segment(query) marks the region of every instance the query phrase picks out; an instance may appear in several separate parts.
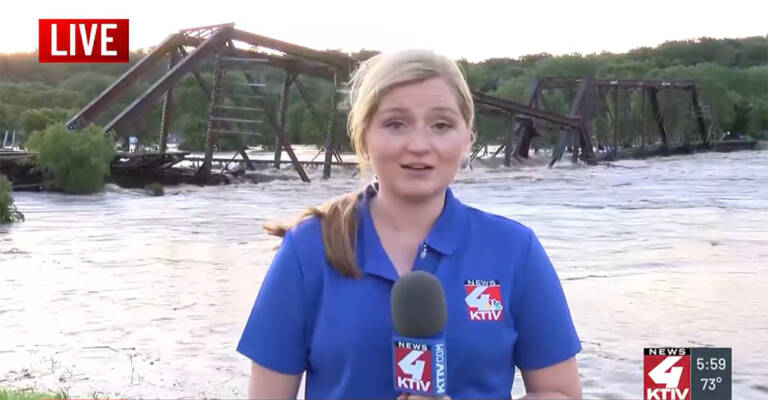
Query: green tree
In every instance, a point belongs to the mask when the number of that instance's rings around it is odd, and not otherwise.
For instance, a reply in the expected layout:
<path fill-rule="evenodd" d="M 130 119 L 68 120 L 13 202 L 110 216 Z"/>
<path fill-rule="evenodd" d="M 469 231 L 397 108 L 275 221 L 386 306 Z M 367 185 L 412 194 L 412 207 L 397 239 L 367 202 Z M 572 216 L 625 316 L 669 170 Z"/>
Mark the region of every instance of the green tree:
<path fill-rule="evenodd" d="M 10 104 L 0 101 L 0 131 L 9 130 L 17 130 L 21 128 L 21 125 L 19 116 L 20 114 L 19 107 L 12 104 Z"/>
<path fill-rule="evenodd" d="M 61 89 L 79 92 L 87 101 L 95 97 L 115 81 L 115 77 L 106 73 L 90 71 L 83 71 L 74 74 L 57 84 L 57 87 Z"/>
<path fill-rule="evenodd" d="M 526 103 L 530 95 L 529 90 L 531 78 L 528 74 L 501 80 L 496 91 L 493 95 L 503 98 L 513 100 L 522 103 Z"/>
<path fill-rule="evenodd" d="M 102 129 L 92 124 L 81 130 L 75 131 L 69 131 L 62 122 L 48 126 L 45 130 L 35 132 L 26 143 L 29 148 L 37 153 L 37 168 L 53 180 L 54 187 L 67 193 L 80 194 L 92 193 L 101 190 L 110 172 L 110 166 L 115 154 L 113 139 L 105 134 Z"/>
<path fill-rule="evenodd" d="M 31 109 L 24 111 L 21 115 L 21 126 L 23 130 L 29 133 L 36 131 L 43 130 L 54 123 L 63 122 L 67 120 L 69 116 L 74 115 L 74 111 L 58 108 L 42 108 L 38 109 Z"/>
<path fill-rule="evenodd" d="M 643 62 L 628 60 L 630 61 L 609 62 L 599 66 L 596 72 L 596 76 L 599 78 L 610 78 L 633 79 L 642 79 L 653 66 L 647 62 Z"/>
<path fill-rule="evenodd" d="M 749 132 L 755 133 L 755 136 L 768 141 L 768 100 L 754 99 L 751 104 L 751 118 Z"/>
<path fill-rule="evenodd" d="M 597 58 L 593 57 L 584 57 L 579 54 L 573 54 L 552 58 L 544 59 L 538 62 L 535 67 L 537 77 L 594 77 L 599 66 L 599 62 Z"/>
<path fill-rule="evenodd" d="M 200 116 L 192 115 L 186 115 L 180 120 L 181 134 L 181 142 L 179 146 L 179 149 L 187 151 L 203 151 L 205 146 L 205 135 L 208 125 L 207 120 Z"/>
<path fill-rule="evenodd" d="M 0 224 L 6 224 L 25 220 L 22 213 L 18 211 L 14 203 L 12 192 L 12 184 L 4 175 L 0 174 Z"/>
<path fill-rule="evenodd" d="M 748 132 L 751 117 L 752 107 L 751 103 L 747 99 L 741 98 L 734 104 L 734 117 L 733 121 L 730 125 L 730 131 L 737 133 L 744 133 Z"/>

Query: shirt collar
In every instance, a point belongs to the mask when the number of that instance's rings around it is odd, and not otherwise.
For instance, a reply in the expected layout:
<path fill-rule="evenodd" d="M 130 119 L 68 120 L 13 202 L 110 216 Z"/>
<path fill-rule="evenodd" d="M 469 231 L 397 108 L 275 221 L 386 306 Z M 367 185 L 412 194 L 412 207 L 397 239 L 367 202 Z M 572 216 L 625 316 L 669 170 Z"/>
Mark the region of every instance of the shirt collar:
<path fill-rule="evenodd" d="M 376 274 L 392 280 L 397 280 L 397 274 L 382 247 L 369 210 L 369 201 L 378 192 L 378 183 L 372 183 L 366 187 L 360 197 L 359 207 L 358 254 L 358 261 L 364 271 Z M 465 226 L 467 215 L 467 207 L 454 197 L 451 189 L 447 187 L 443 210 L 430 231 L 426 239 L 426 245 L 443 255 L 450 255 L 454 253 L 466 231 Z"/>

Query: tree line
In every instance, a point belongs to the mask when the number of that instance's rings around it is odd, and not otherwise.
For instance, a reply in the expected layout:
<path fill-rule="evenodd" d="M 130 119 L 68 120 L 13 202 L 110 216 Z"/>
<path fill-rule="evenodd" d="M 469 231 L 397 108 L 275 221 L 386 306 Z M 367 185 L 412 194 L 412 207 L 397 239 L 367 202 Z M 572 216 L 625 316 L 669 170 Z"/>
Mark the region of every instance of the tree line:
<path fill-rule="evenodd" d="M 583 77 L 625 79 L 692 79 L 697 82 L 701 98 L 718 130 L 736 132 L 758 138 L 768 134 L 768 35 L 738 39 L 701 38 L 693 40 L 667 42 L 658 46 L 637 48 L 622 54 L 613 53 L 553 55 L 544 53 L 512 58 L 496 58 L 478 62 L 458 60 L 472 89 L 521 102 L 526 102 L 531 79 L 541 77 Z M 114 81 L 128 68 L 147 54 L 149 50 L 131 52 L 130 64 L 39 64 L 35 52 L 0 55 L 0 138 L 5 130 L 17 131 L 17 137 L 22 143 L 33 132 L 43 130 L 50 125 L 68 119 Z M 326 80 L 300 75 L 301 80 L 314 104 L 314 114 L 307 106 L 295 88 L 291 90 L 285 120 L 285 129 L 291 142 L 301 144 L 322 144 L 327 127 L 331 101 L 331 84 Z M 208 122 L 209 100 L 192 74 L 188 74 L 175 87 L 174 119 L 169 132 L 180 142 L 183 149 L 202 150 Z M 660 96 L 660 105 L 669 117 L 673 130 L 694 130 L 693 120 L 688 115 L 691 101 L 683 96 L 669 94 Z M 132 123 L 130 134 L 137 137 L 143 145 L 157 144 L 162 110 L 158 104 Z M 104 124 L 165 72 L 165 65 L 160 65 L 136 83 L 94 122 Z M 266 86 L 261 89 L 270 108 L 277 111 L 284 74 L 282 70 L 261 66 L 252 73 Z M 235 127 L 242 130 L 258 131 L 264 135 L 244 137 L 248 145 L 274 146 L 274 130 L 264 117 L 246 112 L 235 117 L 265 120 L 261 125 Z M 507 129 L 500 119 L 479 115 L 477 121 L 479 137 L 486 140 L 500 137 Z M 568 100 L 565 95 L 554 93 L 541 98 L 542 108 L 563 113 L 567 112 Z M 227 92 L 248 94 L 245 77 L 231 69 L 225 77 Z M 611 102 L 606 102 L 595 123 L 597 128 L 621 110 L 612 110 Z M 229 135 L 220 137 L 219 149 L 234 149 L 240 145 L 236 137 Z M 628 121 L 635 126 L 641 121 L 636 97 L 629 107 Z M 210 84 L 213 70 L 212 59 L 199 68 L 203 79 Z M 338 139 L 345 133 L 344 113 L 336 123 Z M 227 105 L 250 106 L 248 100 L 227 98 Z M 377 53 L 370 50 L 362 50 L 351 57 L 361 59 Z"/>

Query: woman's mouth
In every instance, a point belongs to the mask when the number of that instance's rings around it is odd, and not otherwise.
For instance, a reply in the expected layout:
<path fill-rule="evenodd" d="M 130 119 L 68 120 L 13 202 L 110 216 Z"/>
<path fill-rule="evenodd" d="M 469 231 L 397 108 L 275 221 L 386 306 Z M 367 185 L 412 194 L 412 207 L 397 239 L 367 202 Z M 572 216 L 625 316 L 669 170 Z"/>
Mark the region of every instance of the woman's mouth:
<path fill-rule="evenodd" d="M 424 171 L 433 169 L 433 166 L 429 165 L 430 164 L 418 163 L 410 163 L 406 164 L 401 164 L 401 168 L 414 171 Z"/>

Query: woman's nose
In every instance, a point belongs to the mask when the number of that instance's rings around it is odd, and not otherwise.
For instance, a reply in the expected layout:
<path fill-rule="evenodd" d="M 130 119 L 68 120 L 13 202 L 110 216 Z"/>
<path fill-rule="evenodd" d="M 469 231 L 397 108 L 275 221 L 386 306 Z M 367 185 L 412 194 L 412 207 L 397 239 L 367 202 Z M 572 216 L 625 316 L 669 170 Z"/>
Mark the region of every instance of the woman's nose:
<path fill-rule="evenodd" d="M 429 135 L 428 128 L 423 126 L 418 126 L 412 133 L 408 138 L 407 146 L 407 150 L 414 152 L 424 152 L 429 150 L 430 146 L 429 139 Z"/>

